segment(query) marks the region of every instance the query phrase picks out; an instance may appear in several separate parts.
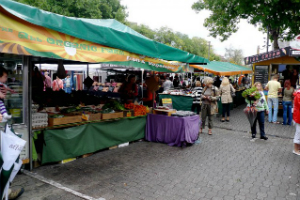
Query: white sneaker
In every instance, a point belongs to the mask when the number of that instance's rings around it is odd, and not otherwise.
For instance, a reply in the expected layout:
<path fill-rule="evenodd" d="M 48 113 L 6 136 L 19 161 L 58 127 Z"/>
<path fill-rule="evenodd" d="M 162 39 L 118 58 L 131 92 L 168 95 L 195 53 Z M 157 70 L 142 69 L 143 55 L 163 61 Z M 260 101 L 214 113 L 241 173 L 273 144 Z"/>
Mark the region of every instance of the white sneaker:
<path fill-rule="evenodd" d="M 6 119 L 7 120 L 12 118 L 12 116 L 7 114 L 6 112 L 4 115 L 3 113 L 3 119 Z M 3 120 L 2 119 L 2 121 L 3 121 Z"/>
<path fill-rule="evenodd" d="M 293 153 L 297 155 L 300 155 L 300 153 L 295 152 L 295 150 L 293 150 Z"/>

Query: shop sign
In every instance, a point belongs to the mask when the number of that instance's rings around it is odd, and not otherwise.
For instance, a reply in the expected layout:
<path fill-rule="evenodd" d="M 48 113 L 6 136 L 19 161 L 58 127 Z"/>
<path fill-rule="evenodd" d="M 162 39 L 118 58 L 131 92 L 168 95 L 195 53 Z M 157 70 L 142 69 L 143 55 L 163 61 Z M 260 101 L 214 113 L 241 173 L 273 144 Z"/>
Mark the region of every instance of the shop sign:
<path fill-rule="evenodd" d="M 281 57 L 286 56 L 290 56 L 291 52 L 291 47 L 286 47 L 278 50 L 273 51 L 266 53 L 264 53 L 248 57 L 244 58 L 245 63 L 246 65 L 261 62 L 266 60 L 270 60 L 272 59 Z"/>

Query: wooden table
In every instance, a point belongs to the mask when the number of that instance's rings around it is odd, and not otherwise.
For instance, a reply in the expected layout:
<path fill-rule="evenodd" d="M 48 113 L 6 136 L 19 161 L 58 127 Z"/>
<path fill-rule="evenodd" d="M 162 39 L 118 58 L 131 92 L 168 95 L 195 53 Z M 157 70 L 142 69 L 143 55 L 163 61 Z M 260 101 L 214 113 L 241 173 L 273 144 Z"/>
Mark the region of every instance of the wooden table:
<path fill-rule="evenodd" d="M 153 114 L 163 114 L 169 116 L 170 116 L 174 113 L 176 113 L 176 110 L 174 109 L 167 110 L 161 109 L 154 109 L 153 112 Z"/>

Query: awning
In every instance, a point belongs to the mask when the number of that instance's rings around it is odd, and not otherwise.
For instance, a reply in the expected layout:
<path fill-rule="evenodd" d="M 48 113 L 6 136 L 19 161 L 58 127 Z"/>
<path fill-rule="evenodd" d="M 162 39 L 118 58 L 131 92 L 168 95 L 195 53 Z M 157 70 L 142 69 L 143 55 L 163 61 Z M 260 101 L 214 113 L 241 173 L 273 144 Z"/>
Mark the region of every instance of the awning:
<path fill-rule="evenodd" d="M 99 44 L 84 40 L 53 30 L 40 26 L 35 25 L 20 19 L 2 9 L 0 5 L 0 53 L 4 53 L 22 55 L 30 55 L 39 57 L 52 58 L 66 60 L 78 61 L 86 63 L 107 63 L 132 67 L 141 68 L 147 70 L 164 72 L 169 73 L 181 73 L 186 71 L 187 65 L 184 63 L 167 61 L 144 56 L 126 51 L 101 45 Z"/>
<path fill-rule="evenodd" d="M 217 75 L 222 76 L 227 76 L 243 74 L 248 74 L 252 73 L 252 69 L 237 65 L 227 62 L 212 61 L 206 65 L 190 65 L 190 67 L 207 72 Z"/>
<path fill-rule="evenodd" d="M 172 61 L 174 60 L 186 63 L 209 63 L 207 59 L 189 53 L 154 41 L 140 34 L 128 27 L 113 19 L 104 20 L 96 19 L 88 19 L 69 17 L 64 16 L 45 11 L 26 5 L 9 0 L 0 0 L 1 14 L 5 10 L 19 19 L 23 20 L 32 24 L 56 31 L 79 39 L 106 46 L 119 49 L 133 53 L 158 59 L 162 59 Z M 2 27 L 2 21 L 0 21 L 0 26 Z"/>

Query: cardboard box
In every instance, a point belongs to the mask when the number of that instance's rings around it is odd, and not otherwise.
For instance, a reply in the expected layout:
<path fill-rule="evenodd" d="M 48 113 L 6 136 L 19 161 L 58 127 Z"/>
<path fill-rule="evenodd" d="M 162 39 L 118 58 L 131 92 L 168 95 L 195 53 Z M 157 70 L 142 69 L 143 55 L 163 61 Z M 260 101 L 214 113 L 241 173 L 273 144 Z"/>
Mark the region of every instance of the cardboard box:
<path fill-rule="evenodd" d="M 50 125 L 48 126 L 53 126 L 57 125 L 68 124 L 73 123 L 82 122 L 82 116 L 80 115 L 77 115 L 73 116 L 66 116 L 62 118 L 49 118 L 48 124 Z"/>
<path fill-rule="evenodd" d="M 112 119 L 119 118 L 123 118 L 124 114 L 123 112 L 117 112 L 113 113 L 102 113 L 102 119 Z"/>

